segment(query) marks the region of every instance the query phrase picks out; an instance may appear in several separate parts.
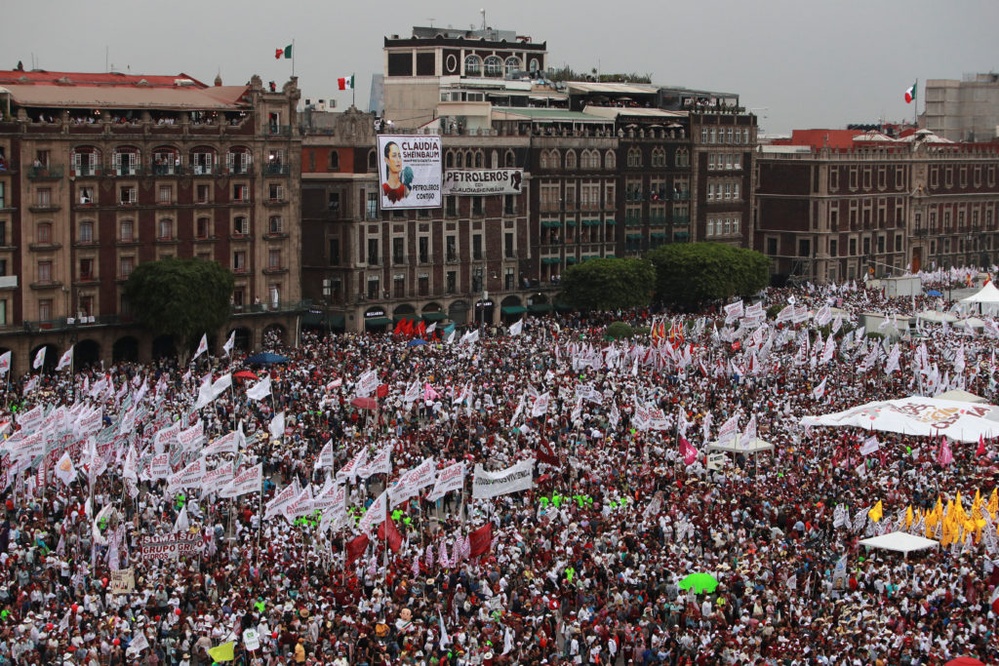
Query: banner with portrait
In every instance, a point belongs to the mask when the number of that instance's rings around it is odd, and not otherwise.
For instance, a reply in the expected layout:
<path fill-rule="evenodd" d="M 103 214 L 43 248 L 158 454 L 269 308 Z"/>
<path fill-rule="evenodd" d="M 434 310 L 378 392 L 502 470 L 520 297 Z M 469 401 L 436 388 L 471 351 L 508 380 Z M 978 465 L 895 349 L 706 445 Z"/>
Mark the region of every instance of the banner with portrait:
<path fill-rule="evenodd" d="M 393 210 L 437 208 L 442 207 L 442 151 L 440 137 L 431 135 L 378 135 L 378 155 L 380 210 Z"/>

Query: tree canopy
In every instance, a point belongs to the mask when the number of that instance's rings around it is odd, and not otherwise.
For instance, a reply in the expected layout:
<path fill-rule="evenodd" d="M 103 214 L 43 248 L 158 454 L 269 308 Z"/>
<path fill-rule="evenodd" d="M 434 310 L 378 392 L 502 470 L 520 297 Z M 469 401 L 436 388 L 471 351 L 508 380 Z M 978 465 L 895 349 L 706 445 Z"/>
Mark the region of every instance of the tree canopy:
<path fill-rule="evenodd" d="M 666 304 L 688 310 L 694 309 L 710 301 L 724 299 L 734 296 L 751 296 L 766 287 L 769 282 L 769 261 L 766 256 L 755 251 L 723 244 L 704 242 L 700 243 L 680 243 L 661 246 L 648 254 L 647 258 L 654 264 L 656 272 L 656 296 Z"/>
<path fill-rule="evenodd" d="M 232 273 L 217 262 L 198 259 L 166 259 L 138 264 L 124 286 L 124 293 L 136 321 L 160 335 L 171 335 L 182 350 L 186 349 L 193 340 L 200 338 L 202 334 L 214 332 L 228 320 L 230 315 L 230 302 L 234 281 Z"/>
<path fill-rule="evenodd" d="M 584 310 L 612 310 L 624 308 L 645 307 L 650 305 L 655 276 L 653 265 L 644 259 L 628 258 L 604 258 L 590 260 L 568 268 L 561 278 L 561 300 L 572 307 Z"/>

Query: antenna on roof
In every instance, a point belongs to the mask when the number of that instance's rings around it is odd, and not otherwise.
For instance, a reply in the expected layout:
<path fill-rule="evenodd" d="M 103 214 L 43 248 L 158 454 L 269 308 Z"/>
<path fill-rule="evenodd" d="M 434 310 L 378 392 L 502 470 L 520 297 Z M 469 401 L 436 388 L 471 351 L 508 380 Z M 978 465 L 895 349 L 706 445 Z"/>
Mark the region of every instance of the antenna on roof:
<path fill-rule="evenodd" d="M 482 31 L 486 31 L 486 12 L 485 8 L 481 8 L 480 13 L 482 17 L 482 28 L 481 26 Z"/>
<path fill-rule="evenodd" d="M 433 29 L 433 23 L 435 20 L 435 18 L 428 18 L 427 20 L 429 21 L 431 29 L 432 27 Z"/>

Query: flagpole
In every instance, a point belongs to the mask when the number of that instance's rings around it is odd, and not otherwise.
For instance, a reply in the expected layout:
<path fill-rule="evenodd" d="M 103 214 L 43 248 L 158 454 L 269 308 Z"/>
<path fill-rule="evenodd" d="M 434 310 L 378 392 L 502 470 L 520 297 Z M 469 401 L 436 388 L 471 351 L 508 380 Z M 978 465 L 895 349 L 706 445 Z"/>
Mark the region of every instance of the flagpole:
<path fill-rule="evenodd" d="M 356 85 L 355 74 L 352 72 L 351 77 L 352 107 L 356 107 Z"/>
<path fill-rule="evenodd" d="M 918 128 L 918 101 L 919 97 L 918 84 L 918 79 L 917 77 L 914 89 L 914 93 L 916 93 L 914 108 L 914 125 L 917 130 Z M 924 107 L 925 109 L 925 102 Z"/>
<path fill-rule="evenodd" d="M 296 76 L 295 75 L 295 55 L 296 51 L 295 44 L 295 40 L 293 37 L 291 54 L 292 56 L 292 77 Z"/>

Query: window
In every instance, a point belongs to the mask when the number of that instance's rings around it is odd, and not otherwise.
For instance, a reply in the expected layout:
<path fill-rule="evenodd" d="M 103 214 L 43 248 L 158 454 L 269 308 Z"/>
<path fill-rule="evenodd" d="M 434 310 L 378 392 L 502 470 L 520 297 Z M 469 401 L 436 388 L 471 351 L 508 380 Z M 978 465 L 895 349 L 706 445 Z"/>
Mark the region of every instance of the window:
<path fill-rule="evenodd" d="M 268 233 L 272 235 L 276 235 L 284 233 L 283 226 L 283 221 L 281 216 L 270 216 L 269 220 L 268 229 Z"/>
<path fill-rule="evenodd" d="M 242 236 L 249 235 L 249 227 L 248 218 L 245 216 L 238 216 L 233 219 L 233 234 L 237 236 Z"/>
<path fill-rule="evenodd" d="M 392 240 L 392 260 L 393 264 L 399 265 L 405 263 L 404 238 L 400 237 L 394 237 Z"/>
<path fill-rule="evenodd" d="M 627 154 L 627 167 L 642 167 L 642 159 L 641 150 L 638 148 L 630 148 Z"/>
<path fill-rule="evenodd" d="M 210 203 L 211 189 L 209 185 L 205 184 L 198 184 L 196 190 L 196 199 L 197 203 Z"/>
<path fill-rule="evenodd" d="M 419 263 L 424 264 L 429 263 L 429 237 L 425 236 L 420 236 L 418 239 L 418 259 Z"/>
<path fill-rule="evenodd" d="M 445 214 L 449 217 L 457 217 L 457 196 L 447 196 L 445 200 Z"/>
<path fill-rule="evenodd" d="M 160 220 L 158 226 L 158 240 L 172 240 L 174 233 L 173 220 L 166 218 Z"/>
<path fill-rule="evenodd" d="M 80 223 L 79 228 L 78 243 L 92 243 L 94 240 L 93 234 L 94 226 L 92 221 L 84 221 Z"/>
<path fill-rule="evenodd" d="M 79 279 L 82 281 L 94 280 L 94 260 L 91 258 L 84 258 L 80 259 L 79 268 Z"/>
<path fill-rule="evenodd" d="M 473 260 L 483 260 L 483 238 L 481 234 L 473 234 L 472 239 L 472 256 Z"/>
<path fill-rule="evenodd" d="M 284 200 L 284 189 L 282 185 L 278 184 L 271 183 L 269 184 L 268 195 L 270 202 L 279 202 Z"/>
<path fill-rule="evenodd" d="M 573 170 L 577 169 L 577 156 L 575 151 L 570 149 L 566 152 L 565 159 L 565 168 L 568 170 Z"/>
<path fill-rule="evenodd" d="M 268 269 L 280 269 L 282 265 L 281 260 L 281 253 L 280 249 L 270 249 L 268 252 Z"/>
<path fill-rule="evenodd" d="M 52 299 L 40 299 L 38 302 L 38 314 L 39 320 L 45 321 L 53 319 L 53 304 Z"/>
<path fill-rule="evenodd" d="M 96 176 L 97 156 L 96 150 L 92 148 L 82 148 L 73 152 L 71 158 L 73 162 L 73 169 L 76 176 Z"/>
<path fill-rule="evenodd" d="M 199 217 L 196 222 L 196 237 L 200 239 L 208 239 L 211 235 L 211 220 L 207 217 Z"/>
<path fill-rule="evenodd" d="M 375 238 L 369 238 L 367 245 L 367 263 L 370 265 L 377 265 L 379 262 L 379 239 Z"/>
<path fill-rule="evenodd" d="M 137 192 L 135 186 L 122 186 L 119 191 L 120 196 L 119 199 L 121 205 L 131 205 L 137 203 Z"/>
<path fill-rule="evenodd" d="M 214 153 L 209 152 L 201 151 L 192 153 L 191 168 L 195 175 L 211 175 L 214 171 L 215 158 Z"/>
<path fill-rule="evenodd" d="M 340 242 L 338 238 L 328 238 L 328 245 L 329 265 L 336 266 L 340 264 Z"/>
<path fill-rule="evenodd" d="M 233 184 L 232 197 L 234 202 L 249 202 L 249 189 L 247 185 L 243 184 Z"/>
<path fill-rule="evenodd" d="M 36 230 L 36 242 L 40 244 L 52 244 L 52 224 L 49 222 L 42 222 L 37 225 Z"/>
<path fill-rule="evenodd" d="M 334 150 L 329 153 L 328 164 L 328 171 L 339 171 L 340 167 L 339 153 Z"/>
<path fill-rule="evenodd" d="M 503 76 L 503 62 L 498 56 L 492 55 L 486 58 L 484 62 L 486 76 L 493 77 Z"/>
<path fill-rule="evenodd" d="M 456 279 L 457 281 L 457 275 L 456 271 L 447 271 L 446 274 L 445 285 L 445 289 L 446 293 L 450 294 L 454 294 L 457 289 Z"/>
<path fill-rule="evenodd" d="M 135 241 L 134 228 L 134 222 L 131 220 L 122 220 L 119 224 L 119 236 L 121 242 L 130 243 Z"/>
<path fill-rule="evenodd" d="M 94 203 L 94 188 L 87 186 L 81 186 L 78 191 L 79 193 L 79 203 L 82 205 L 86 205 Z M 2 184 L 0 184 L 0 196 L 2 193 Z M 4 206 L 0 205 L 0 209 Z"/>
<path fill-rule="evenodd" d="M 6 233 L 7 225 L 6 221 L 0 220 L 0 246 L 7 246 L 7 235 Z"/>
<path fill-rule="evenodd" d="M 127 176 L 136 174 L 139 160 L 138 153 L 134 152 L 130 149 L 116 150 L 113 156 L 113 165 L 117 176 Z"/>
<path fill-rule="evenodd" d="M 378 219 L 378 205 L 377 192 L 367 192 L 366 207 L 366 219 L 370 220 L 374 220 Z"/>
<path fill-rule="evenodd" d="M 514 215 L 516 212 L 516 199 L 515 195 L 504 195 L 504 215 Z"/>
<path fill-rule="evenodd" d="M 445 252 L 445 259 L 449 262 L 456 262 L 458 258 L 456 247 L 457 240 L 455 236 L 450 235 L 445 237 L 445 243 L 446 247 Z"/>
<path fill-rule="evenodd" d="M 52 281 L 52 268 L 53 266 L 52 261 L 46 260 L 37 262 L 37 278 L 39 283 L 48 283 Z"/>
<path fill-rule="evenodd" d="M 472 197 L 472 214 L 478 215 L 482 215 L 484 211 L 484 206 L 483 197 Z"/>
<path fill-rule="evenodd" d="M 482 61 L 479 56 L 472 54 L 465 57 L 465 76 L 477 76 L 481 75 Z"/>
<path fill-rule="evenodd" d="M 36 193 L 36 207 L 47 208 L 52 207 L 52 194 L 50 188 L 37 188 Z"/>
<path fill-rule="evenodd" d="M 235 251 L 233 254 L 233 262 L 232 266 L 234 272 L 241 273 L 248 271 L 247 251 Z"/>
<path fill-rule="evenodd" d="M 127 279 L 130 275 L 134 268 L 134 257 L 128 256 L 122 256 L 119 261 L 119 275 L 120 279 Z"/>
<path fill-rule="evenodd" d="M 245 174 L 249 173 L 249 168 L 251 161 L 251 155 L 243 150 L 235 150 L 227 154 L 227 160 L 229 169 L 232 174 Z"/>
<path fill-rule="evenodd" d="M 168 185 L 161 185 L 158 189 L 158 195 L 157 200 L 159 204 L 168 204 L 172 203 L 173 196 L 172 187 Z"/>

